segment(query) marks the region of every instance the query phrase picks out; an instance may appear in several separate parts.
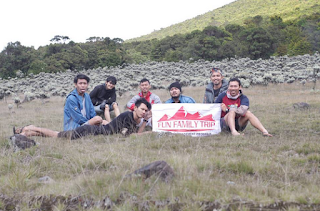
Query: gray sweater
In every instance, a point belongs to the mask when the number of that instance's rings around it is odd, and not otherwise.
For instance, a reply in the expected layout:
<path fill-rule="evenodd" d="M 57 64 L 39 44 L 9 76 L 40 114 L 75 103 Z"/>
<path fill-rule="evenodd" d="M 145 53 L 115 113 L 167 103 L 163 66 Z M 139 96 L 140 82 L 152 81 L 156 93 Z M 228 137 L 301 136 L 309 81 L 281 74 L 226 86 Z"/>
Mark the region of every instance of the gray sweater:
<path fill-rule="evenodd" d="M 205 94 L 204 96 L 203 103 L 214 103 L 217 97 L 218 96 L 214 97 L 214 93 L 213 84 L 211 81 L 207 86 L 205 90 Z M 225 92 L 228 88 L 228 83 L 224 78 L 222 81 L 222 86 L 220 88 L 218 95 L 223 92 Z"/>

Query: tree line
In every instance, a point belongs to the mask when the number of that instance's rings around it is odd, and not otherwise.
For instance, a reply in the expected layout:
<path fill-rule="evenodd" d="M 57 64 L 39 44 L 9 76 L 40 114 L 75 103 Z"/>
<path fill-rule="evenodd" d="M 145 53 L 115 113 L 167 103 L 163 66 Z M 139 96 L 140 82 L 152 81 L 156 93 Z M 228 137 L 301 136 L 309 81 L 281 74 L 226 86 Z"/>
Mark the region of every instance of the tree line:
<path fill-rule="evenodd" d="M 247 18 L 242 25 L 234 24 L 229 24 L 223 27 L 209 26 L 202 31 L 196 30 L 186 34 L 177 34 L 173 36 L 169 36 L 161 40 L 155 39 L 145 41 L 125 42 L 120 38 L 89 37 L 85 43 L 75 43 L 67 36 L 58 35 L 50 40 L 51 44 L 46 46 L 40 47 L 37 50 L 32 47 L 23 46 L 20 42 L 9 43 L 0 54 L 0 77 L 4 78 L 15 77 L 18 70 L 25 75 L 32 73 L 37 74 L 41 72 L 47 72 L 54 73 L 67 70 L 68 69 L 73 70 L 92 69 L 100 67 L 106 67 L 123 65 L 127 63 L 142 63 L 148 61 L 171 61 L 175 62 L 180 60 L 192 62 L 201 59 L 210 61 L 215 60 L 229 59 L 235 57 L 248 57 L 252 59 L 266 59 L 272 56 L 311 54 L 320 50 L 320 13 L 316 13 L 311 15 L 302 17 L 296 20 L 284 22 L 280 16 L 274 16 L 268 19 L 258 16 Z"/>

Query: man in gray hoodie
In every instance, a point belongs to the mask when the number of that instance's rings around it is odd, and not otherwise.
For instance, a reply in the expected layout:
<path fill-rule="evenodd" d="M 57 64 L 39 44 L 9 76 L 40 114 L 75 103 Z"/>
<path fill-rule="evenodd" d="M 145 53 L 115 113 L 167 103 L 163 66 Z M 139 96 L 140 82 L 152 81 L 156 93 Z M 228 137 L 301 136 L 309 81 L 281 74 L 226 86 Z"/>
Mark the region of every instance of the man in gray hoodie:
<path fill-rule="evenodd" d="M 222 71 L 218 68 L 212 68 L 210 72 L 210 78 L 211 82 L 207 85 L 204 96 L 203 103 L 214 103 L 219 94 L 226 91 L 228 88 L 228 82 L 223 78 Z"/>

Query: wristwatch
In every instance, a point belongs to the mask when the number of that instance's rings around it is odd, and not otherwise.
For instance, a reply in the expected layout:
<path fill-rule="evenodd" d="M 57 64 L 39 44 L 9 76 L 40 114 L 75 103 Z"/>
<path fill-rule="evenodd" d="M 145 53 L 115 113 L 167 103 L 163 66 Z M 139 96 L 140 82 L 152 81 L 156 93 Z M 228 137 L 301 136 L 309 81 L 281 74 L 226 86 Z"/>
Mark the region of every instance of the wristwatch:
<path fill-rule="evenodd" d="M 148 121 L 149 120 L 143 119 L 143 121 L 147 123 Z"/>
<path fill-rule="evenodd" d="M 229 109 L 227 107 L 225 111 L 227 114 L 229 111 Z"/>

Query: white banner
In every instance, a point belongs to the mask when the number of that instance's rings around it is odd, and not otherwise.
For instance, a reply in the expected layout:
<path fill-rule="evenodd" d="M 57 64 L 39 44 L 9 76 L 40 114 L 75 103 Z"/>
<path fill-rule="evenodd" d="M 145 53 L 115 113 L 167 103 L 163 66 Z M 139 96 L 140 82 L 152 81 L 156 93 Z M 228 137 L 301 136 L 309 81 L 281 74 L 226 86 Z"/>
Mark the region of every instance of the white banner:
<path fill-rule="evenodd" d="M 158 132 L 164 132 L 181 133 L 186 135 L 190 135 L 195 137 L 200 136 L 205 136 L 217 134 L 221 132 L 220 123 L 221 109 L 220 104 L 201 104 L 185 103 L 179 104 L 181 103 L 173 103 L 169 104 L 152 104 L 152 125 L 153 131 Z"/>

